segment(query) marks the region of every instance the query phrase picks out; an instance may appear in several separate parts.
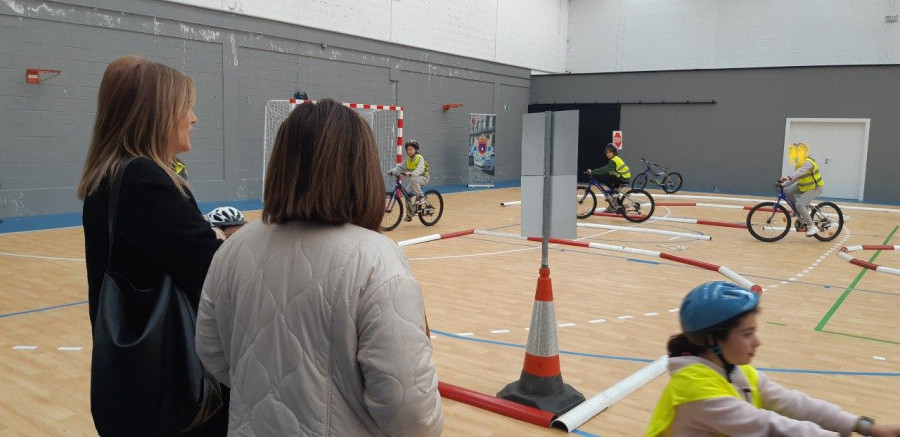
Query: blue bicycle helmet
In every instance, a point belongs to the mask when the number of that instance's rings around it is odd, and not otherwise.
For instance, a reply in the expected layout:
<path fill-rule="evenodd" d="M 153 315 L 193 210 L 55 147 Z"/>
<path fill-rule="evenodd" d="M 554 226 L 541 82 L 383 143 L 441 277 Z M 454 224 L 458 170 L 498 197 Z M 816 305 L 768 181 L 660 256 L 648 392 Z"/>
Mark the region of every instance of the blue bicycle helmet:
<path fill-rule="evenodd" d="M 705 345 L 707 334 L 717 325 L 755 309 L 759 302 L 759 294 L 741 287 L 733 283 L 724 281 L 715 281 L 702 284 L 693 289 L 683 300 L 679 313 L 682 330 L 690 342 L 699 345 Z"/>

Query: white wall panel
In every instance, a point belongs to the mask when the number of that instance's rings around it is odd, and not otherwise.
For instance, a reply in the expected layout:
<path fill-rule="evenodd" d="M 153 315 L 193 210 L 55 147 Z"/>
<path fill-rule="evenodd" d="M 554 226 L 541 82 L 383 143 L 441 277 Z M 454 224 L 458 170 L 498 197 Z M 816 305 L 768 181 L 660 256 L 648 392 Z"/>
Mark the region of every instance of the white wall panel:
<path fill-rule="evenodd" d="M 299 4 L 299 24 L 305 26 L 386 41 L 391 41 L 392 6 L 401 2 L 395 0 L 297 0 Z"/>
<path fill-rule="evenodd" d="M 569 13 L 568 0 L 283 0 L 166 0 L 173 2 L 221 10 L 416 47 L 551 72 L 562 72 L 565 68 Z"/>
<path fill-rule="evenodd" d="M 514 65 L 526 66 L 534 70 L 549 72 L 565 72 L 569 14 L 569 0 L 499 0 L 497 14 L 497 42 L 496 61 Z"/>
<path fill-rule="evenodd" d="M 813 65 L 891 64 L 900 62 L 900 23 L 885 23 L 885 16 L 899 14 L 900 0 L 758 0 L 748 1 L 726 0 L 570 0 L 569 42 L 567 52 L 568 71 L 574 72 L 594 72 L 767 67 Z"/>
<path fill-rule="evenodd" d="M 457 0 L 453 1 L 431 0 L 393 0 L 394 4 L 392 31 L 392 42 L 425 48 L 482 59 L 496 60 L 496 38 L 497 2 L 480 0 Z"/>

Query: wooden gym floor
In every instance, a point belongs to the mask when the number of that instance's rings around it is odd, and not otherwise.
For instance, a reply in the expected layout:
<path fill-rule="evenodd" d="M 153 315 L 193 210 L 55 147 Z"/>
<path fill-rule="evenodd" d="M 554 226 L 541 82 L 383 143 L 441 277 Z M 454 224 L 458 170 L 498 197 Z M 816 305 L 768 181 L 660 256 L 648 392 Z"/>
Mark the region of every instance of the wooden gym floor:
<path fill-rule="evenodd" d="M 900 214 L 844 209 L 849 218 L 841 235 L 833 242 L 821 242 L 793 232 L 777 243 L 760 243 L 743 229 L 660 222 L 633 224 L 614 218 L 591 217 L 583 222 L 708 234 L 712 241 L 598 229 L 578 228 L 579 239 L 668 253 L 726 266 L 764 288 L 759 334 L 763 344 L 753 362 L 779 383 L 834 402 L 854 413 L 872 416 L 884 423 L 900 423 L 900 319 L 895 314 L 900 305 L 900 278 L 851 265 L 835 254 L 842 246 L 856 244 L 900 245 Z M 0 235 L 0 427 L 0 435 L 94 435 L 89 406 L 89 377 L 91 342 L 86 301 L 86 285 L 82 229 L 70 228 Z M 667 337 L 678 331 L 677 309 L 684 294 L 700 282 L 726 279 L 717 273 L 665 260 L 602 250 L 551 245 L 550 264 L 564 380 L 590 398 L 664 354 Z M 405 247 L 425 296 L 440 380 L 491 395 L 520 377 L 540 260 L 540 243 L 494 237 L 470 235 Z M 445 194 L 445 213 L 439 224 L 428 229 L 416 220 L 386 234 L 396 241 L 471 228 L 519 233 L 520 207 L 501 207 L 499 202 L 519 199 L 519 188 Z M 581 426 L 581 435 L 641 436 L 667 376 L 663 375 Z M 561 435 L 561 431 L 544 429 L 445 399 L 446 436 Z M 656 215 L 743 223 L 747 211 L 704 207 L 657 207 Z M 853 252 L 856 257 L 889 267 L 900 268 L 900 252 Z M 657 202 L 686 200 L 657 197 Z M 256 220 L 258 211 L 246 215 Z"/>

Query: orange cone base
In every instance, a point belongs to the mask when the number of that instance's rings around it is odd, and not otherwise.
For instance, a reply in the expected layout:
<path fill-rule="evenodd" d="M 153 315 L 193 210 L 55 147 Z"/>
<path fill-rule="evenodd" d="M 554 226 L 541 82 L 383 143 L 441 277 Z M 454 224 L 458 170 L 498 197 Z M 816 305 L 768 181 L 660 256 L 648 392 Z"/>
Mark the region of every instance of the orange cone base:
<path fill-rule="evenodd" d="M 584 395 L 567 384 L 563 383 L 561 374 L 551 377 L 539 377 L 523 371 L 519 381 L 512 382 L 496 395 L 500 398 L 545 411 L 560 415 L 566 412 L 585 401 Z"/>

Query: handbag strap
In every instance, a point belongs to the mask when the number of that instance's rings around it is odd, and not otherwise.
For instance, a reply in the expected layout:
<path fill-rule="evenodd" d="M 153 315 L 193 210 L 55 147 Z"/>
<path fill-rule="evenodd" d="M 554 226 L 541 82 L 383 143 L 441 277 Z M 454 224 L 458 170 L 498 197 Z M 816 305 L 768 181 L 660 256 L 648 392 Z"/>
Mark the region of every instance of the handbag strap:
<path fill-rule="evenodd" d="M 117 212 L 118 200 L 121 189 L 121 180 L 127 167 L 136 158 L 133 156 L 120 160 L 118 168 L 114 175 L 109 189 L 108 204 L 108 257 L 106 270 L 108 271 L 111 263 L 115 226 Z"/>

